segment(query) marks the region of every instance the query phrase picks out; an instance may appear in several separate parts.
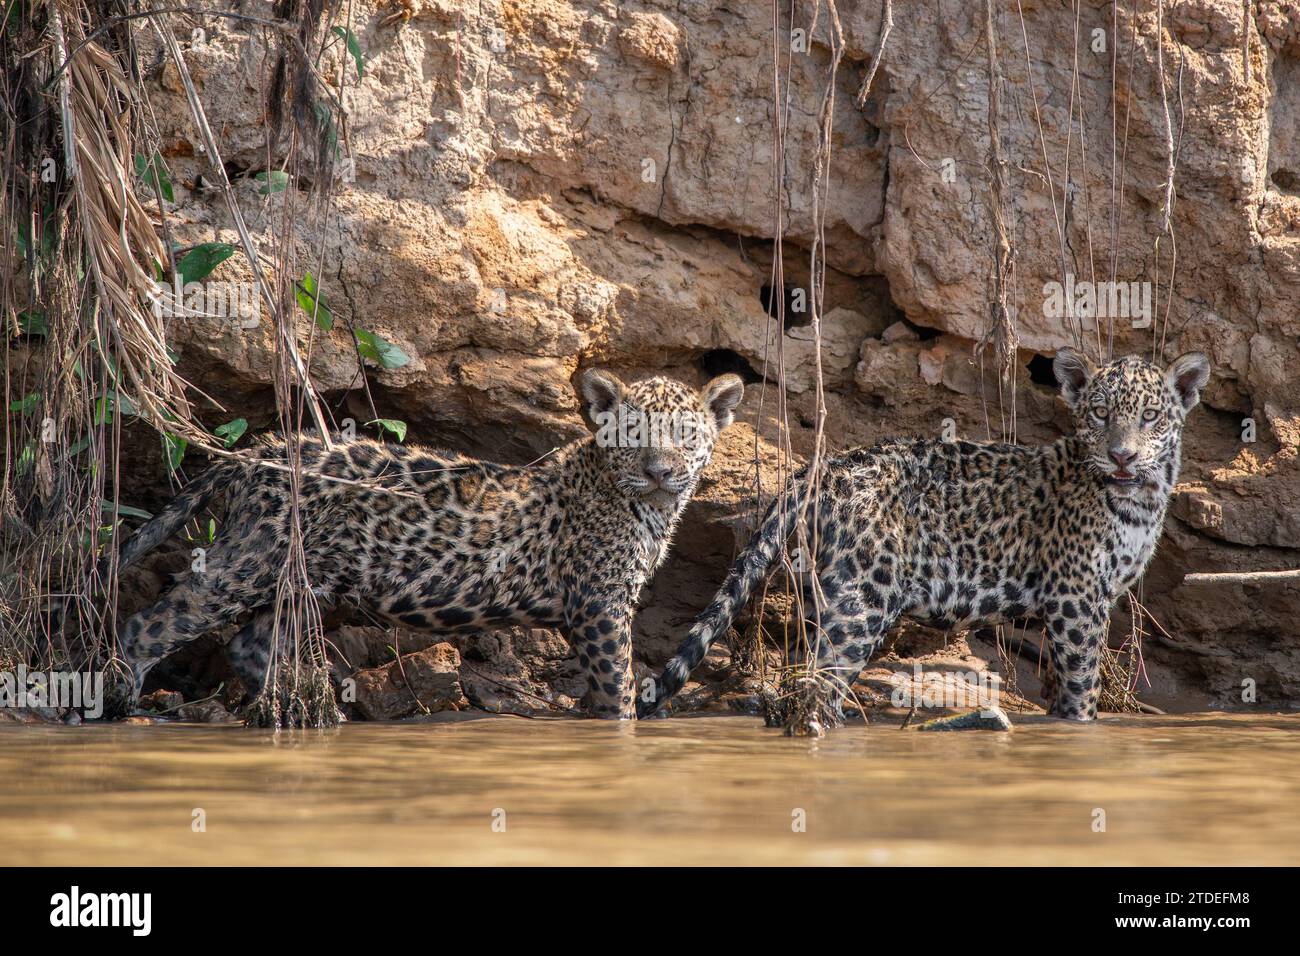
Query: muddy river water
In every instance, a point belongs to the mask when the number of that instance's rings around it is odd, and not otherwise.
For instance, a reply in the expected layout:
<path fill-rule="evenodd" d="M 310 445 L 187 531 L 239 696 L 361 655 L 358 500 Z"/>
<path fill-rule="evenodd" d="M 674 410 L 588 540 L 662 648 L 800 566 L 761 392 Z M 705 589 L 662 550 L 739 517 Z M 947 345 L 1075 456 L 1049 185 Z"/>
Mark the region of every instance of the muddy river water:
<path fill-rule="evenodd" d="M 847 726 L 820 740 L 788 739 L 748 717 L 683 718 L 634 723 L 505 717 L 395 724 L 350 724 L 332 731 L 280 732 L 186 725 L 51 727 L 0 726 L 0 855 L 7 864 L 181 864 L 861 863 L 887 866 L 929 863 L 1201 864 L 1300 863 L 1300 716 L 1208 716 L 1109 718 L 1087 726 L 1013 716 L 1015 732 L 920 733 L 889 723 Z"/>

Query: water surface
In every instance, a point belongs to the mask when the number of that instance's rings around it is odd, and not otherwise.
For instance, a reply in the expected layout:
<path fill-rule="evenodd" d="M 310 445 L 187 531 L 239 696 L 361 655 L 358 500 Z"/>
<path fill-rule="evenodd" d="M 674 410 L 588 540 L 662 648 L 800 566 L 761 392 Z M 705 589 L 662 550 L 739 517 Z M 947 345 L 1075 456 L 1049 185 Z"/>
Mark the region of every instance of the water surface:
<path fill-rule="evenodd" d="M 1015 732 L 918 733 L 887 722 L 845 727 L 818 741 L 786 738 L 747 717 L 684 718 L 637 723 L 500 717 L 444 722 L 348 725 L 332 731 L 280 732 L 189 725 L 50 727 L 0 726 L 0 861 L 11 864 L 520 864 L 524 863 L 1169 864 L 1300 864 L 1300 717 L 1199 716 L 1160 718 L 1110 718 L 1085 726 L 1015 716 Z M 193 830 L 196 809 L 202 809 L 206 832 Z M 1095 831 L 1098 809 L 1105 813 L 1105 832 Z"/>

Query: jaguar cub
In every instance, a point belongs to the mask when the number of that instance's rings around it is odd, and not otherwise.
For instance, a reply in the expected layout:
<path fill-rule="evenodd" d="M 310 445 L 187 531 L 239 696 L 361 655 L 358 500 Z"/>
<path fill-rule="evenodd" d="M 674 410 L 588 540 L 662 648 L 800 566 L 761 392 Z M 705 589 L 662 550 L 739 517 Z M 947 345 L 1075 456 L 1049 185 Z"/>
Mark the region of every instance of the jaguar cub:
<path fill-rule="evenodd" d="M 609 371 L 589 370 L 580 379 L 580 396 L 592 434 L 534 465 L 515 467 L 483 462 L 446 452 L 357 440 L 328 451 L 318 439 L 303 438 L 299 512 L 309 580 L 321 600 L 351 599 L 381 618 L 407 628 L 450 633 L 508 626 L 559 627 L 569 638 L 587 675 L 587 706 L 598 717 L 633 718 L 631 626 L 637 596 L 667 553 L 675 526 L 744 390 L 739 376 L 723 375 L 697 390 L 661 376 L 626 386 Z M 206 556 L 204 572 L 191 572 L 157 603 L 127 620 L 120 643 L 135 680 L 127 706 L 135 705 L 146 673 L 164 656 L 205 633 L 251 616 L 229 645 L 232 662 L 250 690 L 261 689 L 270 657 L 277 583 L 288 558 L 291 499 L 287 472 L 243 461 L 214 466 L 126 543 L 119 564 L 128 567 L 171 535 L 218 494 L 226 498 L 228 518 Z M 265 449 L 263 459 L 284 461 L 283 444 Z"/>
<path fill-rule="evenodd" d="M 1097 368 L 1080 352 L 1063 348 L 1053 366 L 1076 427 L 1073 434 L 1041 447 L 959 441 L 890 440 L 827 461 L 816 500 L 809 503 L 806 472 L 793 479 L 787 500 L 775 502 L 710 606 L 701 614 L 658 681 L 653 701 L 641 701 L 642 716 L 657 712 L 676 693 L 781 554 L 797 520 L 805 520 L 821 602 L 820 620 L 808 626 L 817 665 L 836 688 L 830 704 L 837 713 L 845 692 L 901 614 L 951 630 L 1030 617 L 1046 625 L 1054 682 L 1048 682 L 1051 715 L 1085 721 L 1096 717 L 1100 682 L 1098 666 L 1112 604 L 1140 577 L 1152 557 L 1179 468 L 1183 426 L 1209 376 L 1209 361 L 1199 353 L 1184 354 L 1164 370 L 1133 355 Z M 801 574 L 805 609 L 814 608 L 812 574 Z"/>

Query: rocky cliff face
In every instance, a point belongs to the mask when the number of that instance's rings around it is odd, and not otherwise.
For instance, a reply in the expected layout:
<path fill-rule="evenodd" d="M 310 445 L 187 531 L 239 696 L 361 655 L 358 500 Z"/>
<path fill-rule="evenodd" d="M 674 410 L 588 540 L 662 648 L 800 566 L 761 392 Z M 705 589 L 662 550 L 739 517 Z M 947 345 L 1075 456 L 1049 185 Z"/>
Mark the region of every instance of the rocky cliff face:
<path fill-rule="evenodd" d="M 1052 440 L 1066 425 L 1047 361 L 1065 343 L 1170 358 L 1193 348 L 1209 353 L 1216 372 L 1189 429 L 1185 469 L 1161 552 L 1138 597 L 1162 627 L 1146 642 L 1151 701 L 1188 708 L 1242 706 L 1242 681 L 1254 681 L 1261 706 L 1294 707 L 1300 700 L 1295 587 L 1181 584 L 1186 571 L 1300 566 L 1300 317 L 1300 4 L 1256 1 L 1244 30 L 1239 0 L 1188 0 L 1167 6 L 1084 3 L 996 4 L 998 130 L 1007 186 L 1001 206 L 1013 254 L 1007 294 L 1019 340 L 1013 395 L 1000 404 L 992 352 L 974 348 L 989 328 L 994 225 L 990 195 L 989 80 L 983 5 L 901 0 L 870 98 L 854 103 L 877 42 L 881 3 L 839 1 L 844 53 L 834 84 L 833 142 L 824 210 L 826 274 L 821 355 L 832 450 L 893 433 L 938 433 L 948 418 L 963 437 L 998 437 L 1013 415 L 1021 441 Z M 338 412 L 367 421 L 347 319 L 384 334 L 414 359 L 400 369 L 369 372 L 380 415 L 407 420 L 411 437 L 503 460 L 526 461 L 581 432 L 571 381 L 580 364 L 605 363 L 630 376 L 657 371 L 697 381 L 720 369 L 774 382 L 777 338 L 783 335 L 793 448 L 806 454 L 812 434 L 816 353 L 808 313 L 799 311 L 818 225 L 814 168 L 820 110 L 832 62 L 833 10 L 803 3 L 774 43 L 771 5 L 710 0 L 417 0 L 381 7 L 359 0 L 352 27 L 366 60 L 361 80 L 341 41 L 321 65 L 324 76 L 346 76 L 337 215 L 302 228 L 302 263 L 323 243 L 322 291 L 340 322 L 312 345 L 312 373 Z M 776 456 L 773 387 L 753 388 L 640 618 L 640 654 L 658 664 L 720 580 L 735 543 L 728 521 L 752 495 L 755 448 L 767 469 Z M 261 30 L 215 20 L 186 54 L 254 232 L 270 241 L 281 198 L 260 195 L 252 175 L 268 167 L 262 115 L 269 66 Z M 233 411 L 266 426 L 272 350 L 270 328 L 214 319 L 175 323 L 184 372 Z M 223 204 L 194 179 L 204 168 L 172 66 L 150 74 L 151 94 L 176 189 L 174 216 L 182 241 L 234 240 Z M 1113 280 L 1136 284 L 1126 313 L 1112 319 L 1053 309 L 1051 286 Z M 772 289 L 778 163 L 783 183 L 785 289 Z M 773 48 L 789 73 L 774 106 Z M 783 330 L 767 314 L 780 296 L 790 305 Z M 787 122 L 783 155 L 773 149 L 778 109 Z M 238 281 L 241 267 L 233 258 L 212 278 Z"/>

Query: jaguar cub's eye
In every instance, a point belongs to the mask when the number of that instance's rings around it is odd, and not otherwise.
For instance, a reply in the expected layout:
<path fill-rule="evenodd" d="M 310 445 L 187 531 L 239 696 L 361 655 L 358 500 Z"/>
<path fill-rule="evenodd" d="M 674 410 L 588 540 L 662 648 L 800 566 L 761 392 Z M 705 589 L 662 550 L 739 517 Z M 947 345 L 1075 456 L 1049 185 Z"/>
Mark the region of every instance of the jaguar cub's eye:
<path fill-rule="evenodd" d="M 1091 414 L 1099 420 L 1106 420 L 1108 413 L 1108 407 L 1097 405 L 1091 408 Z"/>
<path fill-rule="evenodd" d="M 1142 421 L 1145 423 L 1150 423 L 1155 421 L 1159 416 L 1159 411 L 1153 408 L 1147 408 L 1142 415 Z"/>

